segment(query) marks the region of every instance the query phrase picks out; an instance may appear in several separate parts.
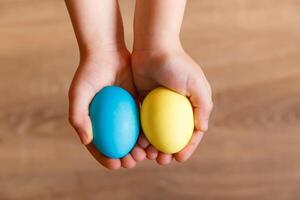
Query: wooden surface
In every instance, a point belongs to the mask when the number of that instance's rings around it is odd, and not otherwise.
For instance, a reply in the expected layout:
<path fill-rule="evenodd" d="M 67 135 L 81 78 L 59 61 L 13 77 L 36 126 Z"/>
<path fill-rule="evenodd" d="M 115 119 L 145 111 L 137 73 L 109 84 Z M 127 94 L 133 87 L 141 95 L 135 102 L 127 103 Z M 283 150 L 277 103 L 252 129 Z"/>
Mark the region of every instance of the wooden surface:
<path fill-rule="evenodd" d="M 51 199 L 65 200 L 122 199 L 139 200 L 161 199 L 244 200 L 300 200 L 300 0 L 275 1 L 271 0 L 247 0 L 210 1 L 190 0 L 188 4 L 182 32 L 182 38 L 185 48 L 202 66 L 212 84 L 214 95 L 215 108 L 209 131 L 194 155 L 189 161 L 183 164 L 174 163 L 166 167 L 161 167 L 149 161 L 142 162 L 135 170 L 108 171 L 97 164 L 80 143 L 74 132 L 67 123 L 67 90 L 78 60 L 78 53 L 74 35 L 63 1 L 40 0 L 1 0 L 0 5 L 0 148 L 0 200 L 30 200 Z M 125 16 L 126 38 L 130 46 L 132 40 L 131 23 L 133 2 L 122 0 L 122 9 Z"/>

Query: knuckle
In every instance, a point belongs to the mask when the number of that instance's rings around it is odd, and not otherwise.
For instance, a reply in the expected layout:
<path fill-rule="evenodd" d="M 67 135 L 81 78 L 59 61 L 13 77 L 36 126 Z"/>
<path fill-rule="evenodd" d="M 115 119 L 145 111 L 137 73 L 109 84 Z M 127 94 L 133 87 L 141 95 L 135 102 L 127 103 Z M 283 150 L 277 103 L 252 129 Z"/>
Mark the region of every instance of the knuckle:
<path fill-rule="evenodd" d="M 213 109 L 214 105 L 213 101 L 210 101 L 208 105 L 209 110 L 211 111 Z"/>
<path fill-rule="evenodd" d="M 210 99 L 210 101 L 207 101 L 204 106 L 204 110 L 208 113 L 210 113 L 212 111 L 213 107 L 213 103 Z"/>
<path fill-rule="evenodd" d="M 206 80 L 206 84 L 208 92 L 211 97 L 212 94 L 212 88 L 209 82 L 207 81 Z"/>
<path fill-rule="evenodd" d="M 210 115 L 212 111 L 213 107 L 213 103 L 208 102 L 207 104 L 203 105 L 204 106 L 200 112 L 200 117 L 201 115 L 200 119 L 204 120 L 208 120 L 210 117 Z M 199 125 L 201 124 L 199 120 L 198 123 L 199 121 Z"/>
<path fill-rule="evenodd" d="M 79 129 L 81 126 L 81 121 L 76 115 L 72 114 L 70 114 L 69 117 L 69 122 L 75 129 Z"/>

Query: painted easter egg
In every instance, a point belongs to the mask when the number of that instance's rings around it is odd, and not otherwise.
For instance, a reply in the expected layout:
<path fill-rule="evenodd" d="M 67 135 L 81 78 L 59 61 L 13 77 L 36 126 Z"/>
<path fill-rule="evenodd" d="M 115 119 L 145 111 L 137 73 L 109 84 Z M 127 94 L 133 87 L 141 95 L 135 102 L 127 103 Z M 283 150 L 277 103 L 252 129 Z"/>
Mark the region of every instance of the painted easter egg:
<path fill-rule="evenodd" d="M 93 132 L 93 143 L 97 149 L 104 155 L 110 158 L 121 158 L 128 154 L 136 144 L 139 134 L 139 110 L 137 105 L 134 99 L 129 92 L 119 87 L 115 86 L 106 86 L 97 93 L 93 99 L 90 105 L 89 112 L 92 124 Z"/>
<path fill-rule="evenodd" d="M 143 131 L 145 135 L 151 144 L 157 149 L 162 152 L 171 154 L 179 151 L 183 149 L 189 141 L 192 135 L 194 128 L 194 124 L 193 109 L 190 102 L 187 97 L 184 96 L 173 91 L 163 87 L 159 87 L 150 92 L 145 98 L 142 104 L 141 111 L 141 123 Z"/>

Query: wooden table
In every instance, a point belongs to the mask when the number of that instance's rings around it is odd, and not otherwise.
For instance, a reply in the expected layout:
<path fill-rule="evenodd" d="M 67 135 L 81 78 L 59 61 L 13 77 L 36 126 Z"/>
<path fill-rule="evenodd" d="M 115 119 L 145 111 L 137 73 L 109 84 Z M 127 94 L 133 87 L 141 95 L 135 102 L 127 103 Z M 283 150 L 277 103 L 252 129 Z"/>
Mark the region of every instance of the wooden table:
<path fill-rule="evenodd" d="M 117 199 L 144 200 L 157 199 L 188 200 L 192 199 L 215 200 L 254 200 L 300 200 L 300 2 L 296 0 L 277 1 L 267 0 L 232 0 L 224 1 L 214 0 L 208 1 L 190 0 L 188 4 L 182 32 L 182 40 L 186 49 L 202 66 L 213 87 L 215 107 L 209 130 L 202 143 L 189 161 L 183 164 L 174 163 L 166 167 L 161 167 L 150 161 L 141 162 L 134 170 L 107 171 L 97 163 L 80 144 L 78 138 L 67 122 L 67 91 L 78 60 L 78 51 L 72 28 L 63 1 L 39 0 L 1 0 L 0 5 L 0 138 L 0 200 L 29 200 L 50 199 L 69 200 Z M 131 46 L 132 40 L 131 24 L 132 20 L 133 2 L 121 0 L 124 17 L 127 43 Z"/>

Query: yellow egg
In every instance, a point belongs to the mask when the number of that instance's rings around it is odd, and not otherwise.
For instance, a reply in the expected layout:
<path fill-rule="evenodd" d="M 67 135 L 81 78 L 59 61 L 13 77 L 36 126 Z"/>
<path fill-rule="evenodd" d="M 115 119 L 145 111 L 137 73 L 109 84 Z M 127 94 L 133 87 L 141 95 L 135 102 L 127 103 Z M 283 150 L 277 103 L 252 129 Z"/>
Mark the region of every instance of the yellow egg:
<path fill-rule="evenodd" d="M 189 141 L 192 135 L 194 127 L 194 123 L 193 110 L 188 98 L 171 90 L 161 87 L 159 87 L 150 92 L 143 101 L 141 109 L 141 123 L 143 131 L 145 135 L 151 144 L 157 149 L 162 152 L 167 153 L 175 153 L 183 149 Z"/>

